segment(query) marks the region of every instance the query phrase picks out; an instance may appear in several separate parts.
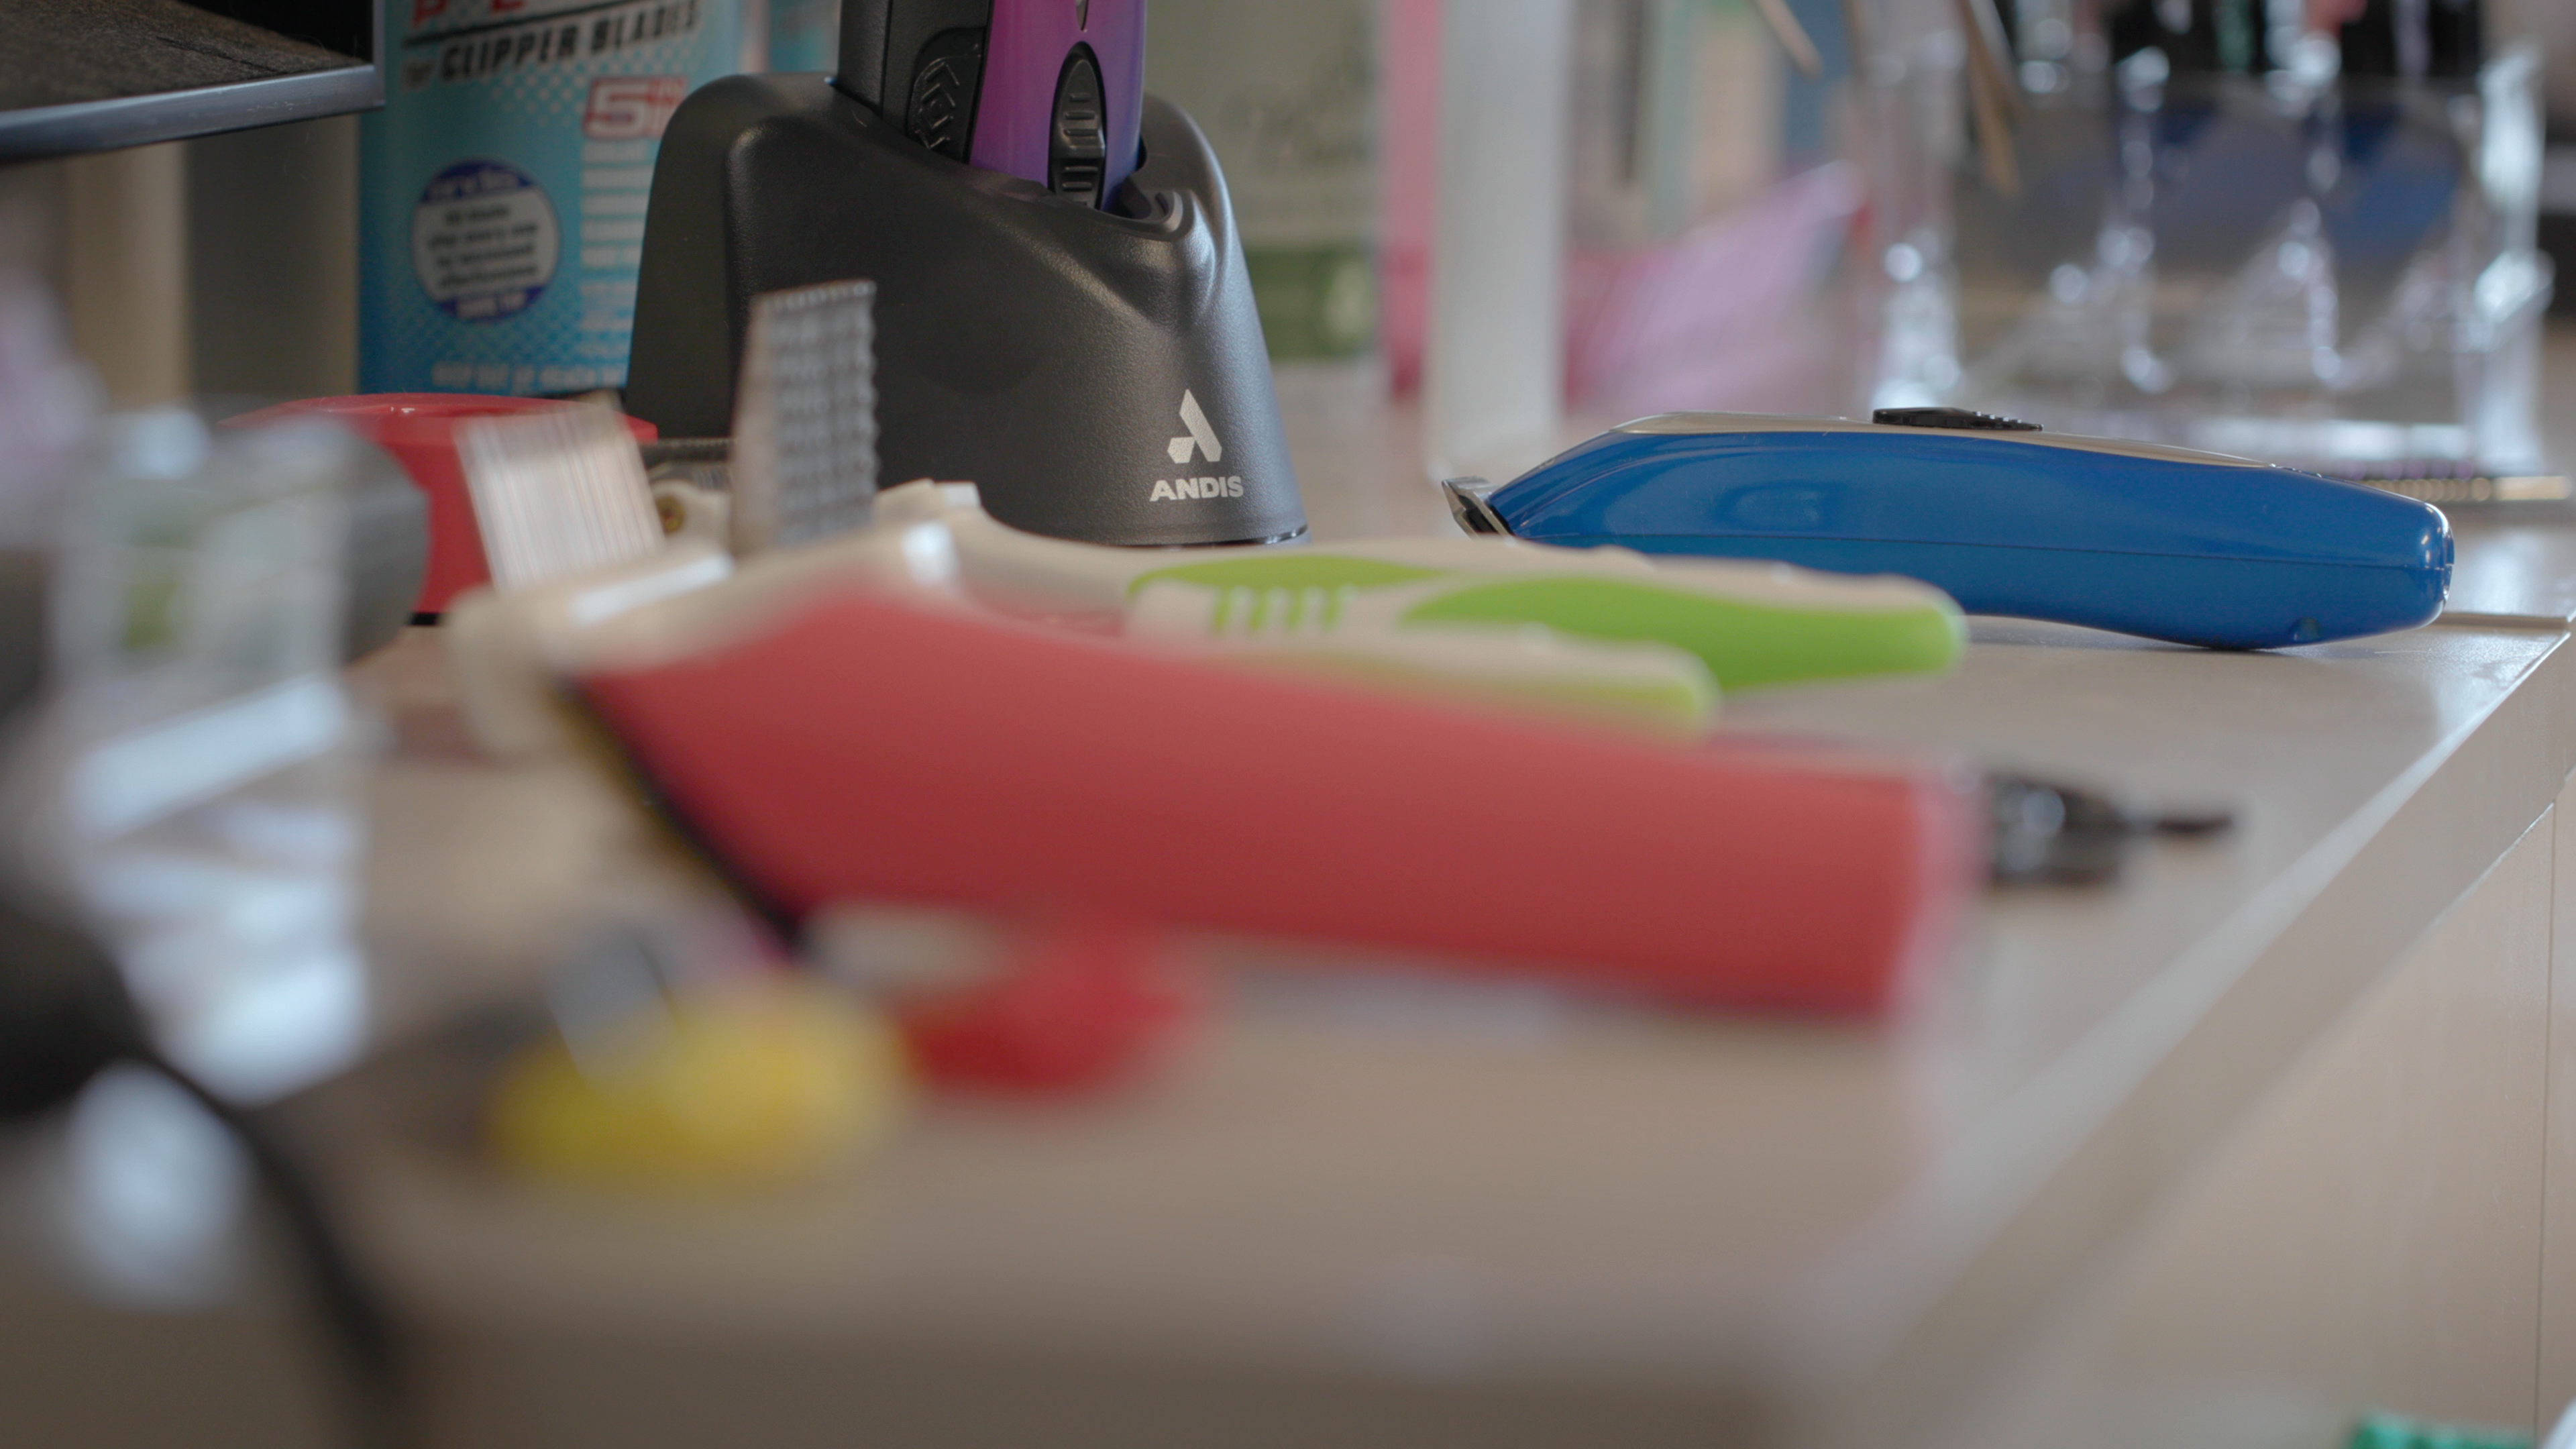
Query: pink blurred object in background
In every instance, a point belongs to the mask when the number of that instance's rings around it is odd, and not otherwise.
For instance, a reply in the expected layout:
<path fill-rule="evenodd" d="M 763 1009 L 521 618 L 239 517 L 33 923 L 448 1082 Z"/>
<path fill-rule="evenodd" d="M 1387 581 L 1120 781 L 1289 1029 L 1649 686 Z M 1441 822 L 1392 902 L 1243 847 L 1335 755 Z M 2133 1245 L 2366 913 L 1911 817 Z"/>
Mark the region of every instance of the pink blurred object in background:
<path fill-rule="evenodd" d="M 1839 395 L 1833 337 L 1810 304 L 1819 277 L 1864 200 L 1861 178 L 1847 165 L 1833 164 L 1791 176 L 1665 243 L 1636 249 L 1575 251 L 1568 259 L 1565 300 L 1567 397 L 1586 410 L 1635 414 L 1702 408 L 1809 410 L 1818 395 Z M 1440 0 L 1389 0 L 1382 19 L 1380 337 L 1392 391 L 1404 396 L 1421 386 L 1427 338 L 1440 174 L 1442 26 Z"/>
<path fill-rule="evenodd" d="M 1568 397 L 1582 407 L 1628 415 L 1690 410 L 1801 410 L 1831 384 L 1821 375 L 1834 366 L 1830 335 L 1808 304 L 1836 243 L 1863 203 L 1861 179 L 1847 164 L 1835 163 L 1783 179 L 1747 205 L 1701 223 L 1671 243 L 1641 249 L 1576 251 L 1569 257 L 1566 299 Z"/>
<path fill-rule="evenodd" d="M 1438 204 L 1440 122 L 1441 0 L 1388 0 L 1383 9 L 1380 139 L 1380 341 L 1393 393 L 1406 396 L 1420 388 L 1429 321 L 1431 256 Z"/>

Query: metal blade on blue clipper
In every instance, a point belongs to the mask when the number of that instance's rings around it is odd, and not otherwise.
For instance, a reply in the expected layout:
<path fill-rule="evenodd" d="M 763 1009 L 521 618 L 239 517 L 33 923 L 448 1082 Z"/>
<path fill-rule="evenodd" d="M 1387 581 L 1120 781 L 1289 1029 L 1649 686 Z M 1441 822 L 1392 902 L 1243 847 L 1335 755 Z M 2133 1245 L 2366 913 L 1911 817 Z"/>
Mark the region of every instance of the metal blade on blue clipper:
<path fill-rule="evenodd" d="M 873 283 L 842 281 L 763 294 L 755 299 L 747 333 L 734 426 L 732 529 L 736 554 L 827 539 L 869 523 L 879 476 L 874 375 Z"/>
<path fill-rule="evenodd" d="M 459 447 L 494 586 L 505 593 L 648 556 L 663 547 L 664 531 L 655 508 L 638 446 L 622 419 L 604 407 L 568 406 L 559 409 L 477 421 L 459 430 Z"/>

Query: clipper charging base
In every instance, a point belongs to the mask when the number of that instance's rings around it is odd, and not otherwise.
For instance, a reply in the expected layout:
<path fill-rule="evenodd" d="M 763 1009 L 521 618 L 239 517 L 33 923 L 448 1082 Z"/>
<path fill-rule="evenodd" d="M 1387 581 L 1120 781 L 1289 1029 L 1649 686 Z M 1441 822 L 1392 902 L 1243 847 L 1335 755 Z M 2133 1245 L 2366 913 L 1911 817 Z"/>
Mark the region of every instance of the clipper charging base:
<path fill-rule="evenodd" d="M 676 438 L 728 434 L 750 301 L 762 292 L 850 278 L 875 282 L 881 478 L 974 481 L 995 518 L 1030 532 L 1099 543 L 1154 546 L 1283 541 L 1305 531 L 1261 330 L 1223 178 L 1205 139 L 1182 110 L 1149 97 L 1141 104 L 1141 164 L 1102 202 L 961 161 L 926 145 L 823 75 L 736 76 L 704 86 L 674 114 L 662 142 L 650 203 L 627 392 L 628 409 Z"/>

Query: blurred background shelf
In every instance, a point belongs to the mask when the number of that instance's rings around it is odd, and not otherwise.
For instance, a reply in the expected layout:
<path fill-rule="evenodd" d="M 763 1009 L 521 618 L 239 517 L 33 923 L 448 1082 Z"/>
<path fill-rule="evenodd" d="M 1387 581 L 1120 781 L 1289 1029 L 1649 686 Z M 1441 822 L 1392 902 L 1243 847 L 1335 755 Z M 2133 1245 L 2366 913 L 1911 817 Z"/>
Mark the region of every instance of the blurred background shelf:
<path fill-rule="evenodd" d="M 383 101 L 374 9 L 366 0 L 79 0 L 9 0 L 0 17 L 0 163 L 74 155 L 372 109 Z"/>

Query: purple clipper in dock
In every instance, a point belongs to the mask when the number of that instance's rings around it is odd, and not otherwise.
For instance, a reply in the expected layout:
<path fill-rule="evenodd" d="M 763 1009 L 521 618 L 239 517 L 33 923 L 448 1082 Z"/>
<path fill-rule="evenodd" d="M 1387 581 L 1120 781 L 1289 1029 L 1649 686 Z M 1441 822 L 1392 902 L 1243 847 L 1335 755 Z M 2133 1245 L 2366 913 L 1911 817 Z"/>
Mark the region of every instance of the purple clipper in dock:
<path fill-rule="evenodd" d="M 1138 165 L 1144 58 L 1144 0 L 849 0 L 844 16 L 842 67 L 835 84 L 895 123 L 913 140 L 934 152 L 1046 186 L 1057 194 L 1093 205 L 1103 205 Z"/>

